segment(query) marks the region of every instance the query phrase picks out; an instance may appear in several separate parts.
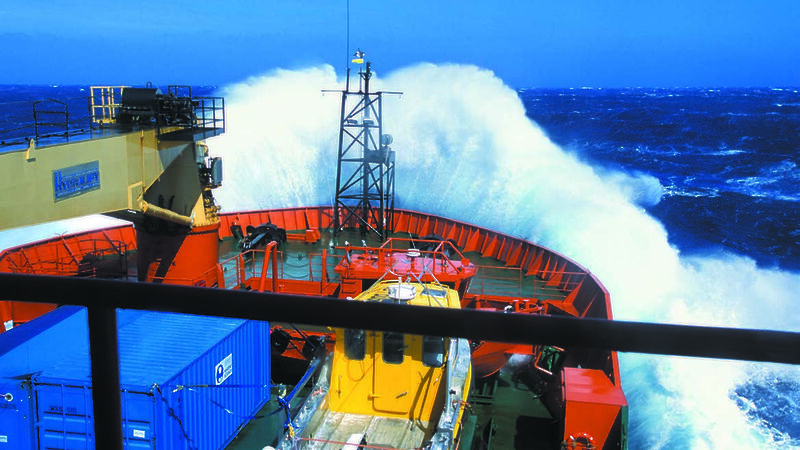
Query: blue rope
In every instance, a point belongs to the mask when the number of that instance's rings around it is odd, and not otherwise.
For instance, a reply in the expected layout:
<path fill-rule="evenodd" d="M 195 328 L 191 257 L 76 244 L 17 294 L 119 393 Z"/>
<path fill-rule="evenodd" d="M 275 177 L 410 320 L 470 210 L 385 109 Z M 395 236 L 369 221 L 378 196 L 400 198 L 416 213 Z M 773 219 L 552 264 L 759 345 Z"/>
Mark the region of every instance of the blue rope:
<path fill-rule="evenodd" d="M 233 416 L 248 420 L 252 420 L 259 419 L 265 417 L 260 415 L 245 415 L 239 414 L 233 411 L 216 401 L 210 398 L 207 398 L 208 401 L 220 408 L 227 413 Z M 199 391 L 191 388 L 187 388 L 188 391 L 195 392 L 199 394 Z"/>
<path fill-rule="evenodd" d="M 199 390 L 193 388 L 270 388 L 279 386 L 277 385 L 216 385 L 201 384 L 197 385 L 177 385 L 172 391 L 173 393 L 183 389 L 200 394 Z M 272 413 L 266 415 L 244 415 L 236 413 L 222 404 L 208 397 L 207 400 L 227 413 L 233 416 L 248 420 L 260 419 L 274 414 L 284 408 L 280 408 Z"/>
<path fill-rule="evenodd" d="M 163 394 L 159 385 L 154 383 L 152 387 L 158 394 L 158 396 L 161 400 L 166 406 L 168 414 L 176 420 L 182 433 L 185 438 L 190 449 L 197 450 L 197 447 L 194 446 L 192 440 L 187 433 L 181 420 L 177 415 L 174 410 L 169 404 Z"/>
<path fill-rule="evenodd" d="M 285 411 L 286 415 L 286 419 L 284 422 L 284 429 L 290 429 L 296 428 L 296 424 L 291 420 L 290 407 L 289 401 L 281 397 L 278 397 L 277 400 L 281 407 L 271 414 L 276 413 L 281 410 Z"/>

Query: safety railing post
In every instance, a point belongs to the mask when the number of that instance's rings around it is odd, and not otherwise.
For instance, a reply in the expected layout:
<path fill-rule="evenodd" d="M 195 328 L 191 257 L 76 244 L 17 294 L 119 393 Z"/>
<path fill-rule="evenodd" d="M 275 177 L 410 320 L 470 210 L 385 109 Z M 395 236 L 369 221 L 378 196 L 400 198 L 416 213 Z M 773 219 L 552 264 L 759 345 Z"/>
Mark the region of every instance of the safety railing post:
<path fill-rule="evenodd" d="M 324 290 L 327 277 L 327 249 L 322 249 L 322 265 L 321 269 L 320 290 L 320 294 L 324 293 Z"/>
<path fill-rule="evenodd" d="M 238 277 L 237 286 L 241 287 L 245 280 L 245 276 L 244 261 L 242 254 L 240 253 L 236 258 L 236 265 Z"/>
<path fill-rule="evenodd" d="M 100 306 L 93 306 L 88 308 L 88 323 L 91 364 L 92 396 L 94 411 L 94 417 L 95 449 L 122 449 L 122 424 L 119 373 L 118 343 L 116 309 L 112 307 Z"/>
<path fill-rule="evenodd" d="M 272 241 L 267 246 L 272 253 L 272 264 L 273 268 L 272 273 L 272 291 L 277 293 L 278 273 L 278 259 L 277 242 Z"/>

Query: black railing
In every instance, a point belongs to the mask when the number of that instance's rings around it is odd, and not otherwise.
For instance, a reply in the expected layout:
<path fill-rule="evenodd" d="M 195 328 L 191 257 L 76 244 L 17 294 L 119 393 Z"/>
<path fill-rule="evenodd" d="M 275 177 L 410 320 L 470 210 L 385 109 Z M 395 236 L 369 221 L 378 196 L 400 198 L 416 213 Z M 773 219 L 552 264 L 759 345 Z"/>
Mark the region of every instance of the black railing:
<path fill-rule="evenodd" d="M 44 145 L 68 142 L 71 137 L 90 133 L 92 129 L 91 116 L 86 108 L 87 102 L 87 97 L 74 97 L 58 99 L 45 99 L 30 101 L 13 102 L 0 104 L 0 149 L 7 148 L 22 148 L 28 146 L 31 140 L 38 145 Z"/>
<path fill-rule="evenodd" d="M 195 127 L 200 129 L 203 134 L 203 139 L 221 134 L 225 132 L 225 120 L 224 97 L 213 97 L 207 96 L 205 97 L 193 97 L 193 103 L 195 111 L 196 121 Z"/>
<path fill-rule="evenodd" d="M 71 138 L 86 139 L 106 136 L 110 133 L 130 131 L 131 125 L 144 126 L 179 128 L 181 132 L 170 131 L 164 134 L 164 139 L 200 140 L 219 135 L 225 132 L 224 98 L 211 96 L 192 96 L 190 86 L 168 86 L 168 95 L 161 95 L 149 106 L 146 124 L 138 117 L 136 123 L 120 121 L 120 115 L 123 87 L 91 87 L 89 96 L 52 99 L 42 99 L 4 103 L 0 104 L 0 151 L 7 149 L 23 149 L 33 141 L 37 145 L 51 145 L 69 142 Z"/>
<path fill-rule="evenodd" d="M 116 308 L 161 311 L 350 328 L 364 328 L 415 334 L 434 335 L 534 345 L 543 344 L 569 348 L 588 348 L 643 353 L 800 364 L 800 333 L 775 331 L 661 324 L 527 314 L 510 314 L 475 310 L 436 308 L 373 302 L 356 302 L 339 299 L 247 291 L 107 280 L 11 274 L 0 274 L 3 298 L 13 300 L 52 303 L 57 291 L 59 303 L 88 307 L 91 364 L 95 425 L 95 444 L 97 449 L 122 449 L 122 427 L 117 338 Z"/>

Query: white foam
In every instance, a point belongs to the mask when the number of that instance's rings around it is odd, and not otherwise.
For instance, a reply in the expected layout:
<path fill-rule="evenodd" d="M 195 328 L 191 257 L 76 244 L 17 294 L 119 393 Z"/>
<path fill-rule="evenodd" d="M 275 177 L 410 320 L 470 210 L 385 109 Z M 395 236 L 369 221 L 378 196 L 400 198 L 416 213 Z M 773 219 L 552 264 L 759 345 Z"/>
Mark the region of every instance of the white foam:
<path fill-rule="evenodd" d="M 608 182 L 617 186 L 631 203 L 645 207 L 658 204 L 667 191 L 661 183 L 659 179 L 651 175 L 637 171 L 626 172 L 605 168 L 603 169 L 596 169 L 597 173 Z"/>
<path fill-rule="evenodd" d="M 276 70 L 265 75 L 251 78 L 244 82 L 225 88 L 222 93 L 226 98 L 226 134 L 209 141 L 213 153 L 222 156 L 225 174 L 223 187 L 214 192 L 224 211 L 298 206 L 312 204 L 330 204 L 335 188 L 336 153 L 339 97 L 333 94 L 322 94 L 321 89 L 340 88 L 341 84 L 330 65 L 299 71 Z"/>

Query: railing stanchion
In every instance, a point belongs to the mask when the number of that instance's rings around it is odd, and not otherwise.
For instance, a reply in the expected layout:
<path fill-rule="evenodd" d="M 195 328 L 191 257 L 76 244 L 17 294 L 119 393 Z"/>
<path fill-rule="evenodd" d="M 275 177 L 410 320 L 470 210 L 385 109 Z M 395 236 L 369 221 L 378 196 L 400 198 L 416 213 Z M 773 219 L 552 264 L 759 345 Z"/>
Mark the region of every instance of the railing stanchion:
<path fill-rule="evenodd" d="M 93 306 L 88 308 L 88 323 L 91 364 L 92 394 L 94 417 L 95 449 L 122 449 L 123 442 L 119 374 L 118 339 L 117 330 L 116 309 L 112 307 L 100 306 Z"/>

